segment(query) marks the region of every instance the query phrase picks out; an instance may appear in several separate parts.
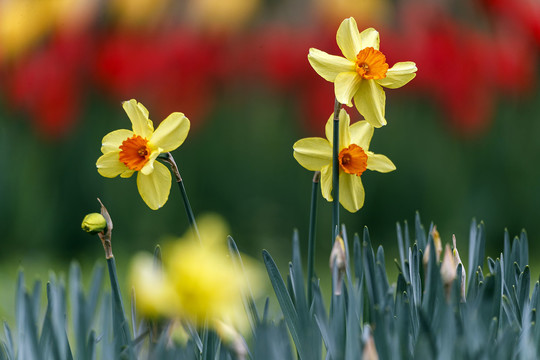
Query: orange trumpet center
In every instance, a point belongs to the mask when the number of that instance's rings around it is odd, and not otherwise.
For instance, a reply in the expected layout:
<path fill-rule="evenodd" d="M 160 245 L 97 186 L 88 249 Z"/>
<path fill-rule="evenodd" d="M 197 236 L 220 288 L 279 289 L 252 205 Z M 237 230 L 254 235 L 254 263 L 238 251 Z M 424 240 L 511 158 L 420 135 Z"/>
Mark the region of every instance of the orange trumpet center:
<path fill-rule="evenodd" d="M 355 144 L 351 144 L 350 146 L 341 150 L 338 156 L 339 163 L 341 168 L 345 172 L 349 174 L 353 174 L 359 176 L 367 169 L 367 164 L 368 156 L 361 147 Z"/>
<path fill-rule="evenodd" d="M 148 146 L 148 140 L 138 135 L 135 135 L 125 140 L 120 147 L 119 160 L 125 164 L 129 169 L 138 171 L 141 170 L 148 161 L 151 152 Z"/>
<path fill-rule="evenodd" d="M 384 54 L 380 51 L 376 50 L 372 47 L 368 47 L 361 50 L 357 55 L 357 59 L 355 63 L 356 64 L 355 68 L 357 73 L 364 79 L 382 79 L 386 77 L 386 74 L 390 66 L 386 62 L 386 58 Z"/>

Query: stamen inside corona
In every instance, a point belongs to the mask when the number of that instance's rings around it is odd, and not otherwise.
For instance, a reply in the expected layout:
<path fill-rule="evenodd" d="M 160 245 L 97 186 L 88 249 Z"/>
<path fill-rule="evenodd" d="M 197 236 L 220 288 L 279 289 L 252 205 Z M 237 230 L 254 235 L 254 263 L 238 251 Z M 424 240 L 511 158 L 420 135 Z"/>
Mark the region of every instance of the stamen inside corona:
<path fill-rule="evenodd" d="M 380 51 L 376 50 L 372 47 L 368 47 L 361 50 L 357 55 L 356 65 L 355 67 L 356 71 L 362 78 L 367 79 L 381 79 L 385 78 L 388 70 L 389 66 L 386 62 L 386 58 L 384 54 Z"/>
<path fill-rule="evenodd" d="M 339 163 L 342 170 L 349 174 L 353 174 L 359 176 L 367 169 L 367 162 L 368 156 L 361 147 L 355 144 L 351 144 L 350 146 L 341 150 L 338 156 Z"/>
<path fill-rule="evenodd" d="M 135 135 L 125 140 L 120 147 L 119 160 L 125 164 L 129 169 L 138 171 L 141 170 L 148 161 L 151 152 L 148 146 L 148 140 L 138 135 Z"/>

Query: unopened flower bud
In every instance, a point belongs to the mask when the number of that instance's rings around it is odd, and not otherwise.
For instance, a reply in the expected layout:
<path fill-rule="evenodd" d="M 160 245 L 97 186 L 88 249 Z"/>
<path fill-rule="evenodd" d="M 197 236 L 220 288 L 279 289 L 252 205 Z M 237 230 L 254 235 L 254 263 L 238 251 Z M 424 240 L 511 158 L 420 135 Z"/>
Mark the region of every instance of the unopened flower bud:
<path fill-rule="evenodd" d="M 234 327 L 219 320 L 214 320 L 214 328 L 224 344 L 230 348 L 235 354 L 237 359 L 242 360 L 246 359 L 248 354 L 247 345 L 245 341 L 238 331 Z"/>
<path fill-rule="evenodd" d="M 436 226 L 434 226 L 431 233 L 436 253 L 436 262 L 438 262 L 440 258 L 440 256 L 442 252 L 442 245 L 440 235 L 437 230 Z M 426 267 L 429 261 L 430 251 L 431 249 L 430 244 L 429 242 L 425 249 L 423 259 L 423 263 Z"/>
<path fill-rule="evenodd" d="M 457 275 L 457 265 L 454 260 L 450 246 L 446 243 L 445 251 L 443 259 L 440 270 L 443 283 L 446 293 L 447 297 L 449 297 L 452 284 L 455 279 Z"/>
<path fill-rule="evenodd" d="M 334 292 L 337 296 L 341 294 L 341 288 L 342 274 L 346 271 L 347 259 L 345 251 L 345 245 L 342 237 L 338 235 L 334 243 L 330 256 L 330 268 L 332 272 L 333 276 L 336 275 L 333 280 L 334 284 Z M 336 274 L 333 273 L 336 269 Z"/>
<path fill-rule="evenodd" d="M 377 349 L 376 351 L 376 346 L 372 335 L 370 333 L 370 335 L 364 346 L 364 348 L 362 354 L 362 359 L 373 360 L 377 360 L 379 359 Z"/>
<path fill-rule="evenodd" d="M 95 234 L 101 232 L 107 228 L 107 222 L 103 215 L 96 213 L 91 213 L 86 215 L 83 220 L 81 226 L 82 230 L 91 234 Z"/>

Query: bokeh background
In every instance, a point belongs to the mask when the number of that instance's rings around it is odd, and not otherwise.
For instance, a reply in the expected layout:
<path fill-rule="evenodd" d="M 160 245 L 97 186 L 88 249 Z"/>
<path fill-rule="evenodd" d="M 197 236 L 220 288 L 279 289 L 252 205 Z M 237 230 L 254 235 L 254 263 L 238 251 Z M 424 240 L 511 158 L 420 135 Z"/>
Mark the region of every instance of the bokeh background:
<path fill-rule="evenodd" d="M 218 212 L 228 221 L 240 249 L 258 258 L 262 248 L 268 248 L 282 266 L 287 262 L 292 231 L 298 228 L 303 245 L 307 240 L 312 173 L 299 166 L 292 156 L 292 144 L 302 137 L 323 136 L 323 126 L 333 110 L 333 85 L 320 78 L 310 67 L 306 57 L 310 46 L 340 55 L 334 36 L 341 20 L 354 15 L 361 29 L 372 26 L 381 32 L 381 47 L 390 65 L 398 61 L 415 61 L 419 69 L 417 78 L 400 90 L 387 90 L 387 126 L 376 131 L 371 148 L 393 160 L 398 170 L 388 174 L 366 172 L 363 176 L 366 193 L 365 207 L 353 215 L 342 210 L 342 220 L 353 233 L 368 225 L 374 244 L 385 244 L 388 268 L 395 252 L 395 222 L 413 219 L 418 210 L 426 226 L 433 220 L 446 243 L 454 233 L 467 254 L 469 224 L 473 217 L 486 223 L 490 256 L 500 253 L 505 227 L 512 236 L 527 228 L 533 255 L 540 248 L 536 243 L 540 233 L 540 90 L 539 86 L 540 4 L 537 0 L 226 0 L 1 0 L 0 7 L 0 227 L 2 231 L 0 261 L 2 292 L 14 281 L 17 267 L 22 266 L 44 274 L 48 267 L 66 270 L 71 259 L 90 264 L 103 256 L 98 238 L 81 233 L 80 222 L 86 213 L 98 211 L 97 196 L 105 203 L 115 223 L 113 242 L 117 262 L 125 264 L 135 251 L 150 250 L 166 235 L 181 236 L 188 225 L 181 198 L 173 183 L 168 203 L 158 211 L 149 210 L 138 194 L 134 179 L 105 179 L 95 169 L 102 137 L 112 130 L 131 126 L 120 103 L 133 97 L 145 105 L 156 125 L 172 111 L 183 111 L 193 124 L 186 142 L 173 153 L 179 166 L 195 213 Z M 331 205 L 319 196 L 317 235 L 318 267 L 325 268 L 330 248 Z M 10 307 L 3 302 L 0 312 L 10 312 Z M 354 109 L 348 109 L 353 119 L 360 119 Z"/>

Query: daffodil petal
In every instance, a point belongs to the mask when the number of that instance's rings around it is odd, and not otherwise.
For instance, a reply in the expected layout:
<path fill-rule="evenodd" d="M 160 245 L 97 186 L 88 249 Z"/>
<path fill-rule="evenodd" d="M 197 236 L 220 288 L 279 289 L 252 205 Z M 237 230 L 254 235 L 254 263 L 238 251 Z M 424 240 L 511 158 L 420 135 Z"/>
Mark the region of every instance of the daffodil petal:
<path fill-rule="evenodd" d="M 121 146 L 124 141 L 133 136 L 134 133 L 132 131 L 125 129 L 119 129 L 121 130 L 116 130 L 109 133 L 103 137 L 102 142 L 101 153 L 105 154 L 112 151 L 119 151 L 119 147 Z"/>
<path fill-rule="evenodd" d="M 178 112 L 174 112 L 167 117 L 157 128 L 149 141 L 152 145 L 163 149 L 163 152 L 169 152 L 174 150 L 180 146 L 185 140 L 188 134 L 190 127 L 190 123 L 187 117 L 182 113 Z"/>
<path fill-rule="evenodd" d="M 363 121 L 359 121 L 350 126 L 349 130 L 350 134 L 350 139 L 351 143 L 360 146 L 366 152 L 369 148 L 370 142 L 374 132 L 374 127 L 366 121 L 364 119 Z"/>
<path fill-rule="evenodd" d="M 126 171 L 129 171 L 129 168 L 123 163 L 119 161 L 119 151 L 114 152 L 109 152 L 99 157 L 96 163 L 97 169 L 100 174 L 105 177 L 113 178 L 121 174 Z"/>
<path fill-rule="evenodd" d="M 171 184 L 171 175 L 166 166 L 158 162 L 155 162 L 154 166 L 154 170 L 150 175 L 145 175 L 141 172 L 138 173 L 137 180 L 137 184 L 140 195 L 146 204 L 153 210 L 157 210 L 165 204 L 169 196 Z"/>
<path fill-rule="evenodd" d="M 331 164 L 327 166 L 326 166 L 321 169 L 321 180 L 320 178 L 321 190 L 322 196 L 328 201 L 333 201 L 332 192 L 332 166 Z"/>
<path fill-rule="evenodd" d="M 357 24 L 354 18 L 350 17 L 342 22 L 338 29 L 336 37 L 337 43 L 343 54 L 349 61 L 355 62 L 357 54 L 359 53 L 362 48 L 361 45 L 360 35 Z"/>
<path fill-rule="evenodd" d="M 154 166 L 155 160 L 159 155 L 161 153 L 162 153 L 161 149 L 157 148 L 159 149 L 154 150 L 150 155 L 147 162 L 140 171 L 145 175 L 147 175 L 151 174 L 154 170 Z"/>
<path fill-rule="evenodd" d="M 344 148 L 349 146 L 351 144 L 350 131 L 349 132 L 350 117 L 345 109 L 341 108 L 339 115 L 339 142 L 340 144 L 339 149 L 340 151 Z M 325 134 L 330 144 L 333 144 L 333 114 L 332 114 L 326 124 L 325 129 Z"/>
<path fill-rule="evenodd" d="M 414 62 L 398 62 L 391 68 L 387 72 L 385 78 L 381 79 L 375 80 L 379 85 L 389 88 L 393 89 L 398 88 L 403 86 L 413 79 L 416 75 L 417 68 Z"/>
<path fill-rule="evenodd" d="M 366 29 L 360 33 L 360 37 L 361 49 L 363 49 L 368 47 L 372 47 L 376 50 L 379 50 L 379 41 L 380 43 L 379 35 L 378 31 L 377 31 L 373 28 L 370 28 Z"/>
<path fill-rule="evenodd" d="M 312 137 L 314 138 L 305 138 L 298 141 L 293 145 L 294 152 L 293 155 L 296 160 L 305 168 L 312 171 L 320 171 L 325 166 L 331 163 L 332 159 L 332 148 L 330 144 L 326 139 Z"/>
<path fill-rule="evenodd" d="M 387 123 L 385 117 L 385 93 L 381 86 L 377 84 L 374 80 L 365 80 L 360 83 L 359 89 L 354 98 L 355 104 L 357 109 L 371 125 L 377 128 L 384 126 Z"/>
<path fill-rule="evenodd" d="M 133 131 L 135 134 L 147 139 L 149 139 L 153 132 L 153 125 L 151 121 L 148 116 L 149 115 L 148 111 L 142 104 L 137 102 L 135 99 L 131 99 L 131 100 L 123 102 L 123 107 L 128 116 L 132 123 Z"/>
<path fill-rule="evenodd" d="M 346 210 L 352 213 L 356 212 L 362 207 L 364 203 L 365 195 L 364 188 L 360 176 L 343 173 L 339 176 L 340 196 L 340 202 Z"/>
<path fill-rule="evenodd" d="M 317 49 L 311 48 L 308 55 L 308 60 L 315 71 L 323 78 L 328 81 L 333 82 L 338 74 L 344 72 L 348 72 L 355 71 L 355 64 L 347 59 L 342 57 L 328 54 L 327 53 Z"/>
<path fill-rule="evenodd" d="M 119 175 L 123 178 L 128 178 L 132 176 L 135 172 L 135 170 L 128 170 Z"/>
<path fill-rule="evenodd" d="M 375 154 L 371 152 L 368 152 L 367 169 L 384 173 L 390 172 L 396 169 L 396 167 L 391 160 L 384 155 L 380 154 Z"/>
<path fill-rule="evenodd" d="M 340 103 L 352 106 L 352 98 L 357 92 L 360 87 L 360 83 L 362 82 L 362 78 L 355 72 L 343 72 L 338 74 L 334 82 L 335 91 L 335 95 L 337 99 Z"/>

